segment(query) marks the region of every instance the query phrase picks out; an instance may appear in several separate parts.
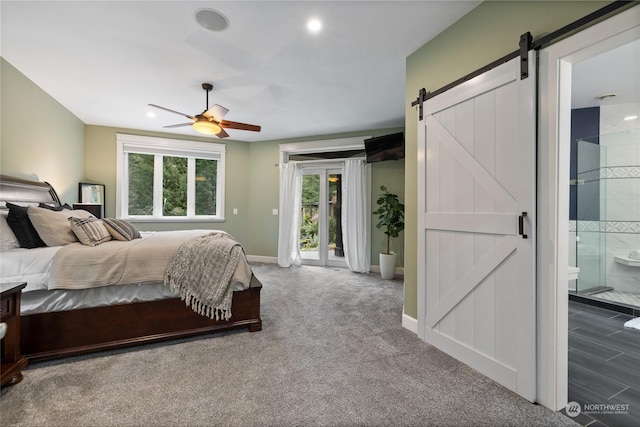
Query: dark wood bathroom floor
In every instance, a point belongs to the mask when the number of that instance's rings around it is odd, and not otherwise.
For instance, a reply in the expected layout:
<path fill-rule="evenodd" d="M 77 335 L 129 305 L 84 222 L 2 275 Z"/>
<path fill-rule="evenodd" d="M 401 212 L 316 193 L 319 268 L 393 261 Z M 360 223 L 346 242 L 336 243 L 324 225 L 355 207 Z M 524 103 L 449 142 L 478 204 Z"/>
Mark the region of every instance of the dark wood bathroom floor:
<path fill-rule="evenodd" d="M 569 351 L 568 355 L 569 367 L 569 401 L 580 403 L 582 413 L 573 419 L 582 425 L 597 426 L 606 425 L 611 427 L 624 426 L 640 426 L 640 330 L 625 328 L 624 323 L 634 317 L 632 316 L 577 302 L 569 301 Z"/>

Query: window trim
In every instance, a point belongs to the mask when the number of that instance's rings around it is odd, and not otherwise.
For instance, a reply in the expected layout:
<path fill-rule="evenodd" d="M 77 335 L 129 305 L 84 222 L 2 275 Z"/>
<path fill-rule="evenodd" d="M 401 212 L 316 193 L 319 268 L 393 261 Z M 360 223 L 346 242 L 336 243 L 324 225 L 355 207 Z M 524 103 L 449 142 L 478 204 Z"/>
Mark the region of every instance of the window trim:
<path fill-rule="evenodd" d="M 357 137 L 311 141 L 296 143 L 287 143 L 279 144 L 279 160 L 281 164 L 289 162 L 289 156 L 295 154 L 302 154 L 328 152 L 334 152 L 364 149 L 364 140 L 372 137 L 370 136 L 359 136 Z M 345 159 L 330 159 L 338 162 Z M 302 163 L 305 161 L 301 161 L 297 163 Z"/>
<path fill-rule="evenodd" d="M 226 145 L 217 143 L 156 137 L 152 137 L 117 133 L 116 188 L 116 217 L 135 222 L 200 222 L 204 221 L 211 222 L 225 222 L 225 173 Z M 146 154 L 187 157 L 189 162 L 195 162 L 195 158 L 218 160 L 216 196 L 217 215 L 190 215 L 177 217 L 163 216 L 129 216 L 127 209 L 128 180 L 126 176 L 127 172 L 127 154 L 131 152 Z M 188 182 L 188 195 L 195 192 L 195 184 Z M 154 185 L 155 191 L 162 191 L 162 182 L 160 186 Z M 154 212 L 156 208 L 157 198 L 154 191 Z M 155 181 L 160 174 L 154 174 L 154 184 L 158 184 Z M 193 206 L 187 205 L 188 215 Z"/>

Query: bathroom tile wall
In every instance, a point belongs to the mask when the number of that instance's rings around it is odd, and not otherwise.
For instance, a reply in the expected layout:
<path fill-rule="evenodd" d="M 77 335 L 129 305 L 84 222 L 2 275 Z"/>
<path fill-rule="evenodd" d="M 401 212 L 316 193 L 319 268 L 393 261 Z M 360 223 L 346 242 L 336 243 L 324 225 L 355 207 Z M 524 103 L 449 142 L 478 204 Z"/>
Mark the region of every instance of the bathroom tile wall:
<path fill-rule="evenodd" d="M 601 130 L 600 144 L 606 153 L 603 157 L 600 174 L 601 184 L 601 207 L 603 213 L 600 226 L 605 238 L 604 266 L 607 285 L 619 291 L 640 293 L 640 268 L 623 265 L 614 261 L 614 256 L 627 256 L 632 249 L 640 249 L 640 119 L 624 120 L 624 117 L 640 116 L 640 103 L 601 106 L 600 126 Z"/>

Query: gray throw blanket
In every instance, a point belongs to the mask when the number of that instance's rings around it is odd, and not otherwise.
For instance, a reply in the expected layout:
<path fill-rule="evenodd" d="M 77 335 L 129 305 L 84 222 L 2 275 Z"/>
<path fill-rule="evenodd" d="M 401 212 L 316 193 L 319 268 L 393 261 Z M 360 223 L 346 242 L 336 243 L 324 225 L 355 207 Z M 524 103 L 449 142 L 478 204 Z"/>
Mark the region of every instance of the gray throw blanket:
<path fill-rule="evenodd" d="M 218 320 L 222 319 L 227 320 L 231 317 L 231 307 L 233 292 L 230 282 L 243 252 L 241 245 L 231 236 L 225 233 L 212 233 L 182 243 L 169 262 L 164 279 L 164 283 L 181 296 L 182 300 L 196 312 L 207 317 Z"/>

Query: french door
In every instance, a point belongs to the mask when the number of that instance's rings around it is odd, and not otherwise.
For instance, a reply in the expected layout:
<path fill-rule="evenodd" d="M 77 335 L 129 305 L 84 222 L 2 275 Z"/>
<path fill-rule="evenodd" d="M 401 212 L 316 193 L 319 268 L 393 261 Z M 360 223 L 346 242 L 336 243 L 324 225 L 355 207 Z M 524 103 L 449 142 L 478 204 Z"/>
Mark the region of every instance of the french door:
<path fill-rule="evenodd" d="M 342 237 L 341 207 L 342 203 L 342 167 L 303 166 L 303 170 L 301 211 L 300 220 L 300 239 L 301 259 L 303 264 L 313 265 L 346 267 Z"/>
<path fill-rule="evenodd" d="M 535 400 L 535 218 L 535 57 L 529 52 L 529 78 L 520 79 L 520 57 L 490 70 L 425 102 L 423 119 L 418 124 L 418 336 L 531 401 Z"/>

